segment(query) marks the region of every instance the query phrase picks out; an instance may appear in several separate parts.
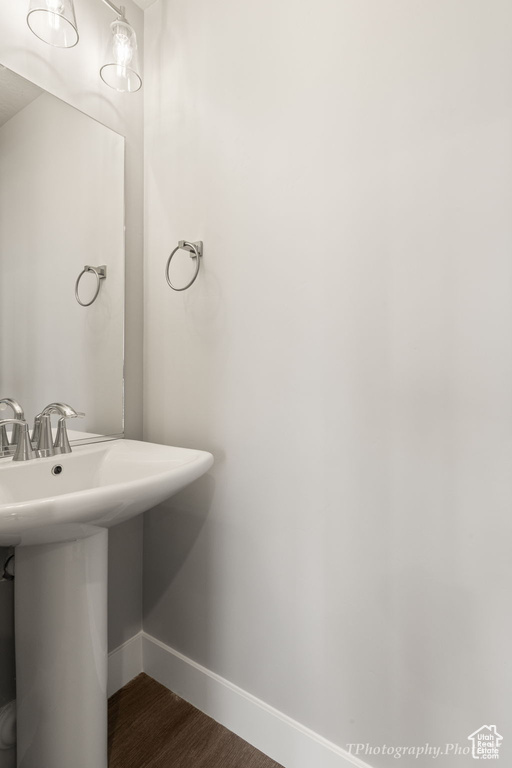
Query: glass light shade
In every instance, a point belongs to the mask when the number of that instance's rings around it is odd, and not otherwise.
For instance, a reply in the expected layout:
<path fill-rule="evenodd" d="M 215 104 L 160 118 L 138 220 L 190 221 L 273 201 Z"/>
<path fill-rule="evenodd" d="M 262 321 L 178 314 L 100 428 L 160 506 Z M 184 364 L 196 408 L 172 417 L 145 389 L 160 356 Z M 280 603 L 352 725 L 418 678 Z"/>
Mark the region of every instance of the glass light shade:
<path fill-rule="evenodd" d="M 32 32 L 41 40 L 55 47 L 68 48 L 75 46 L 78 42 L 79 38 L 74 9 L 73 0 L 30 0 L 29 9 L 27 16 L 27 23 Z"/>
<path fill-rule="evenodd" d="M 111 35 L 107 49 L 106 62 L 100 69 L 100 76 L 107 85 L 119 92 L 134 92 L 139 90 L 143 84 L 139 72 L 136 34 L 132 27 L 123 19 L 118 19 L 110 25 Z"/>

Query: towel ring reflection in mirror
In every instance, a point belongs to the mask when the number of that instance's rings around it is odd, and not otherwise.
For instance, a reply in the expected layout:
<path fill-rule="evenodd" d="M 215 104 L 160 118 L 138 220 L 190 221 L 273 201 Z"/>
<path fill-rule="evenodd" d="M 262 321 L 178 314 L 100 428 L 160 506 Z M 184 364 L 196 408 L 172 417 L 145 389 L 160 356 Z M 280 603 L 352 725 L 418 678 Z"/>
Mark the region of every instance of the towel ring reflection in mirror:
<path fill-rule="evenodd" d="M 107 271 L 106 265 L 102 265 L 97 267 L 86 265 L 76 280 L 75 289 L 75 296 L 76 300 L 81 306 L 86 307 L 94 303 L 94 302 L 98 296 L 100 289 L 102 280 L 106 279 Z M 88 302 L 84 302 L 80 299 L 79 292 L 79 283 L 84 274 L 89 272 L 91 272 L 95 274 L 97 281 L 97 285 L 93 298 Z"/>
<path fill-rule="evenodd" d="M 203 242 L 201 241 L 191 242 L 182 240 L 178 242 L 177 246 L 171 253 L 168 258 L 165 271 L 166 280 L 170 288 L 176 291 L 184 291 L 192 285 L 198 276 L 201 258 L 203 255 Z M 192 278 L 184 287 L 177 287 L 172 284 L 169 274 L 169 270 L 172 259 L 179 249 L 182 249 L 188 251 L 191 259 L 196 259 L 196 267 Z"/>

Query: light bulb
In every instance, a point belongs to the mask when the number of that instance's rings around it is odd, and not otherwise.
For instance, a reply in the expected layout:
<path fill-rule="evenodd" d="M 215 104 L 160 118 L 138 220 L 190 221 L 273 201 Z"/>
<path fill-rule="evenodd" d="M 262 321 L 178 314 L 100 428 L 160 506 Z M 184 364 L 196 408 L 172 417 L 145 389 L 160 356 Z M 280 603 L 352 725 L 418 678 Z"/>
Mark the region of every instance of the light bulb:
<path fill-rule="evenodd" d="M 114 33 L 113 40 L 113 52 L 116 63 L 121 66 L 127 66 L 131 61 L 133 57 L 133 49 L 129 37 L 121 31 Z"/>
<path fill-rule="evenodd" d="M 64 9 L 64 7 L 60 0 L 46 0 L 46 5 L 49 11 L 48 18 L 48 25 L 53 35 L 58 35 L 62 24 L 61 19 L 61 15 Z"/>
<path fill-rule="evenodd" d="M 100 69 L 100 75 L 106 84 L 119 92 L 134 92 L 140 89 L 142 81 L 138 71 L 137 40 L 135 32 L 124 17 L 120 17 L 110 25 L 111 36 L 107 48 L 106 60 Z M 51 0 L 58 3 L 60 0 Z"/>
<path fill-rule="evenodd" d="M 46 5 L 49 11 L 55 14 L 60 14 L 64 11 L 64 7 L 63 3 L 59 0 L 46 0 Z"/>

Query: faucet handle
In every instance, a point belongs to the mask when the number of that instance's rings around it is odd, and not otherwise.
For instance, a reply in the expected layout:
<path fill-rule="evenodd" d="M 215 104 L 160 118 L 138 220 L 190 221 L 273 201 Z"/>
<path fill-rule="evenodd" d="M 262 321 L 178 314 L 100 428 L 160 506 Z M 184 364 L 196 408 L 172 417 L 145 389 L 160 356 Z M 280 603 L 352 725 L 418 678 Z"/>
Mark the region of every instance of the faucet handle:
<path fill-rule="evenodd" d="M 6 424 L 12 424 L 17 425 L 20 432 L 16 449 L 13 458 L 14 461 L 23 461 L 36 458 L 35 452 L 33 451 L 30 439 L 29 431 L 27 422 L 21 419 L 2 419 L 0 423 L 2 427 Z"/>
<path fill-rule="evenodd" d="M 67 437 L 65 424 L 60 425 L 61 419 L 81 417 L 86 414 L 76 412 L 74 408 L 62 402 L 56 402 L 48 404 L 35 418 L 32 440 L 41 456 L 53 456 L 56 452 L 65 453 L 71 452 L 69 441 Z M 58 427 L 55 442 L 53 440 L 51 421 L 52 414 L 56 414 L 60 415 Z"/>
<path fill-rule="evenodd" d="M 67 453 L 71 453 L 71 448 L 67 432 L 66 420 L 72 418 L 80 418 L 85 417 L 85 413 L 79 412 L 74 412 L 73 414 L 61 416 L 58 420 L 58 424 L 56 436 L 54 444 L 54 448 L 63 454 Z"/>
<path fill-rule="evenodd" d="M 79 414 L 70 406 L 64 403 L 60 402 L 54 402 L 46 406 L 42 411 L 40 415 L 43 415 L 57 413 L 63 416 L 68 418 L 75 417 Z"/>
<path fill-rule="evenodd" d="M 21 405 L 17 401 L 12 398 L 0 398 L 0 405 L 4 405 L 10 407 L 13 412 L 13 418 L 17 421 L 23 420 L 25 417 L 23 409 Z M 0 450 L 5 450 L 9 448 L 9 443 L 4 425 L 0 429 Z M 15 425 L 12 430 L 11 439 L 11 445 L 16 445 L 19 441 L 19 425 Z"/>
<path fill-rule="evenodd" d="M 15 415 L 15 417 L 20 419 L 24 419 L 24 412 L 22 407 L 17 401 L 12 398 L 0 398 L 0 404 L 4 404 L 10 407 Z"/>
<path fill-rule="evenodd" d="M 41 417 L 42 413 L 35 416 L 34 422 L 31 439 L 32 443 L 37 444 L 39 440 L 40 431 L 41 427 Z"/>

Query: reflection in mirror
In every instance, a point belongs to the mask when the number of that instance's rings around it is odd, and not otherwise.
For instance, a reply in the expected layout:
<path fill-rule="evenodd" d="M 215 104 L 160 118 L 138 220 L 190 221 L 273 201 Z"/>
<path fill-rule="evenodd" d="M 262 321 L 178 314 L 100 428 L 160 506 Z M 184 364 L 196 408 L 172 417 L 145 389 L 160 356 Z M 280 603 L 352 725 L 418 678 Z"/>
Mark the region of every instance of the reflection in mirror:
<path fill-rule="evenodd" d="M 68 424 L 71 441 L 92 439 L 96 435 L 111 436 L 123 433 L 124 239 L 124 138 L 98 122 L 0 65 L 0 398 L 13 398 L 21 404 L 29 423 L 49 402 L 65 402 L 87 416 Z M 107 267 L 97 298 L 87 307 L 80 306 L 75 297 L 75 282 L 86 265 Z M 83 304 L 90 301 L 96 291 L 98 277 L 87 271 L 80 280 L 79 295 Z M 0 419 L 12 416 L 9 409 L 0 411 Z"/>

